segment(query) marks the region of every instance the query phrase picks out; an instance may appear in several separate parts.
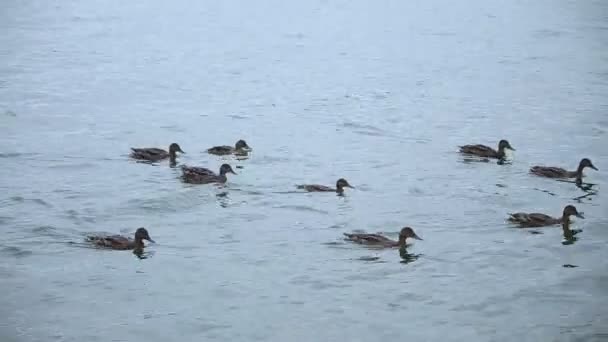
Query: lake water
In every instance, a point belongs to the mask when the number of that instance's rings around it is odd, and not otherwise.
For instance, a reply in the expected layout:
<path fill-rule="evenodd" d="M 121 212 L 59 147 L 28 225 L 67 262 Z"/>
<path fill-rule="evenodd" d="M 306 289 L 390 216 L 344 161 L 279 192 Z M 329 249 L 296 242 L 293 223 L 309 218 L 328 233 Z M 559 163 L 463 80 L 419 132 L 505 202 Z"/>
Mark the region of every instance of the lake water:
<path fill-rule="evenodd" d="M 5 1 L 0 12 L 0 341 L 383 341 L 403 339 L 433 341 L 608 341 L 608 201 L 601 190 L 608 180 L 608 3 L 604 1 L 347 1 L 343 0 L 283 1 Z M 225 161 L 240 167 L 224 188 L 186 185 L 179 181 L 179 168 L 130 162 L 128 155 L 130 146 L 166 146 L 177 141 L 186 152 L 179 163 L 217 168 Z M 566 204 L 575 204 L 587 219 L 575 219 L 578 241 L 564 245 L 560 227 L 540 229 L 540 235 L 508 225 L 507 212 L 535 210 L 558 216 Z M 129 252 L 96 250 L 82 245 L 85 234 L 98 231 L 129 234 L 144 225 L 158 243 L 147 249 L 149 258 L 141 260 Z M 408 224 L 425 240 L 414 242 L 403 260 L 398 250 L 373 250 L 343 242 L 342 233 L 354 231 L 384 232 L 393 239 Z M 596 193 L 586 193 L 572 184 L 530 176 L 527 169 L 536 164 L 575 168 L 582 157 L 590 157 L 600 171 L 588 170 L 586 180 L 595 184 Z M 510 164 L 467 162 L 456 152 L 458 144 L 481 143 L 493 146 L 503 137 L 516 148 Z M 210 146 L 233 143 L 242 137 L 255 149 L 248 160 L 214 157 L 203 152 Z M 358 188 L 341 197 L 331 193 L 296 193 L 296 183 L 334 184 L 342 176 Z"/>

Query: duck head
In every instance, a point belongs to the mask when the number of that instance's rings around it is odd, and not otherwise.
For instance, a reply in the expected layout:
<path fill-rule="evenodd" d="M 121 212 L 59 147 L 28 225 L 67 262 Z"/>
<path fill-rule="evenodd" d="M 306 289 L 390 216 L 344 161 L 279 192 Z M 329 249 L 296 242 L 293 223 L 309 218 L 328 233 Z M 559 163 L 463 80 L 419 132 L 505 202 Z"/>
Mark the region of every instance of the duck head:
<path fill-rule="evenodd" d="M 409 227 L 405 227 L 400 231 L 399 238 L 399 239 L 404 241 L 408 238 L 413 238 L 417 240 L 424 240 L 418 236 L 417 235 L 413 230 L 413 229 Z"/>
<path fill-rule="evenodd" d="M 236 175 L 238 173 L 234 172 L 234 171 L 229 164 L 222 164 L 220 168 L 220 175 L 224 175 L 228 173 L 231 173 Z"/>
<path fill-rule="evenodd" d="M 571 205 L 567 205 L 564 209 L 563 214 L 564 217 L 575 216 L 584 219 L 584 218 L 583 214 L 578 212 L 575 206 Z"/>
<path fill-rule="evenodd" d="M 185 153 L 177 143 L 172 143 L 169 147 L 169 151 L 171 154 L 175 154 L 176 152 Z"/>
<path fill-rule="evenodd" d="M 235 147 L 236 150 L 251 150 L 251 149 L 246 142 L 246 141 L 241 139 L 236 142 Z"/>
<path fill-rule="evenodd" d="M 508 149 L 514 151 L 516 151 L 515 150 L 510 144 L 508 141 L 503 139 L 504 140 L 500 140 L 499 143 L 498 147 L 499 151 L 506 149 Z"/>
<path fill-rule="evenodd" d="M 579 167 L 580 170 L 584 169 L 585 167 L 589 167 L 597 171 L 599 170 L 592 164 L 591 160 L 587 158 L 583 158 L 580 162 Z"/>
<path fill-rule="evenodd" d="M 348 181 L 343 178 L 341 178 L 337 181 L 336 186 L 336 188 L 339 190 L 343 190 L 344 187 L 346 187 L 354 189 L 354 187 L 349 184 Z"/>
<path fill-rule="evenodd" d="M 151 239 L 148 232 L 145 228 L 141 227 L 142 228 L 138 228 L 135 233 L 135 240 L 138 241 L 146 240 L 150 242 L 155 243 L 155 241 Z"/>

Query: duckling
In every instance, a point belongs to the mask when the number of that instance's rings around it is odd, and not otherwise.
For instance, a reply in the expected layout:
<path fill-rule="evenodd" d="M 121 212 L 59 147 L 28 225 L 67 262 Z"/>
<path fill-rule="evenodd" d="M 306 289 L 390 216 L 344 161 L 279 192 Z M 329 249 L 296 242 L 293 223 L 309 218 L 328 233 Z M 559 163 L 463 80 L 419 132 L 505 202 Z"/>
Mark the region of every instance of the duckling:
<path fill-rule="evenodd" d="M 143 160 L 154 162 L 169 158 L 171 163 L 175 164 L 176 158 L 176 152 L 185 153 L 177 143 L 172 143 L 169 147 L 169 152 L 159 148 L 131 148 L 132 150 L 130 157 L 134 159 Z"/>
<path fill-rule="evenodd" d="M 576 171 L 569 171 L 565 169 L 558 167 L 534 166 L 530 169 L 530 173 L 534 174 L 538 176 L 546 177 L 551 178 L 576 178 L 576 183 L 582 183 L 583 172 L 584 168 L 589 167 L 597 171 L 599 170 L 592 164 L 591 160 L 587 158 L 583 158 L 580 162 L 578 167 Z"/>
<path fill-rule="evenodd" d="M 155 243 L 155 241 L 151 239 L 148 232 L 145 228 L 141 227 L 136 230 L 134 237 L 134 239 L 119 235 L 101 236 L 100 235 L 94 236 L 87 236 L 86 241 L 93 244 L 98 247 L 119 250 L 143 250 L 144 246 L 143 240 L 146 240 L 150 242 Z"/>
<path fill-rule="evenodd" d="M 225 145 L 221 146 L 216 146 L 208 149 L 207 152 L 211 154 L 220 155 L 226 155 L 236 153 L 243 153 L 251 150 L 251 149 L 245 141 L 241 139 L 237 141 L 234 147 Z"/>
<path fill-rule="evenodd" d="M 505 157 L 505 149 L 515 151 L 508 141 L 503 139 L 499 142 L 497 151 L 492 148 L 484 145 L 479 144 L 475 145 L 468 145 L 460 146 L 460 152 L 464 154 L 487 158 L 504 159 Z"/>
<path fill-rule="evenodd" d="M 361 244 L 382 247 L 386 248 L 399 247 L 406 247 L 406 238 L 413 238 L 419 240 L 423 240 L 409 227 L 404 227 L 400 232 L 398 241 L 392 240 L 382 235 L 377 234 L 357 233 L 344 233 L 345 237 L 345 240 L 350 241 Z"/>
<path fill-rule="evenodd" d="M 314 184 L 310 184 L 296 185 L 297 189 L 303 189 L 309 192 L 336 192 L 340 194 L 344 193 L 344 188 L 346 187 L 354 189 L 354 187 L 349 184 L 344 178 L 340 178 L 336 184 L 336 188 L 334 188 L 322 185 Z"/>
<path fill-rule="evenodd" d="M 219 175 L 208 169 L 200 167 L 194 167 L 182 166 L 182 180 L 187 183 L 199 184 L 218 183 L 225 183 L 227 180 L 227 173 L 237 174 L 231 167 L 229 164 L 223 164 L 220 168 Z"/>
<path fill-rule="evenodd" d="M 508 220 L 519 225 L 524 228 L 533 227 L 540 227 L 561 224 L 565 225 L 569 230 L 570 216 L 575 216 L 584 219 L 583 214 L 578 212 L 575 206 L 571 205 L 568 205 L 564 208 L 562 217 L 556 218 L 550 216 L 545 214 L 539 213 L 510 213 Z"/>

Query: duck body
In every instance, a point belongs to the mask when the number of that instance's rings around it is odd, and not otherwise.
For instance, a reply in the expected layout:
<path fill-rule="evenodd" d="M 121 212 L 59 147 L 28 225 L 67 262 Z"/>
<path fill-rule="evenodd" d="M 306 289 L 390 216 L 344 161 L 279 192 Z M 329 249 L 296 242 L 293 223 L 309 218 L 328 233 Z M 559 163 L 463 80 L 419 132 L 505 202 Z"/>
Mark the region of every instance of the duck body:
<path fill-rule="evenodd" d="M 212 147 L 207 150 L 208 153 L 216 155 L 243 154 L 250 150 L 250 148 L 247 143 L 243 140 L 238 140 L 234 147 L 232 146 L 225 145 Z"/>
<path fill-rule="evenodd" d="M 124 250 L 143 249 L 144 245 L 143 240 L 147 240 L 154 243 L 155 241 L 150 238 L 149 234 L 145 228 L 139 228 L 135 233 L 134 239 L 129 238 L 121 235 L 97 235 L 87 236 L 86 239 L 87 242 L 91 243 L 97 247 L 118 250 Z"/>
<path fill-rule="evenodd" d="M 413 229 L 409 227 L 404 227 L 400 232 L 398 241 L 391 240 L 385 236 L 379 234 L 361 233 L 344 233 L 345 240 L 360 244 L 385 248 L 402 247 L 406 246 L 406 238 L 413 238 L 419 240 L 423 240 L 417 236 Z"/>
<path fill-rule="evenodd" d="M 539 213 L 510 213 L 509 221 L 516 223 L 523 227 L 540 227 L 553 225 L 562 223 L 562 218 L 555 218 L 545 214 Z"/>
<path fill-rule="evenodd" d="M 154 162 L 162 160 L 169 158 L 173 163 L 176 159 L 176 152 L 184 153 L 181 148 L 177 143 L 172 143 L 170 146 L 168 151 L 158 148 L 131 148 L 132 151 L 130 155 L 131 158 L 139 160 L 144 160 Z"/>
<path fill-rule="evenodd" d="M 305 190 L 309 192 L 336 192 L 337 190 L 338 189 L 322 185 L 314 184 L 304 184 L 302 185 L 298 185 L 296 188 Z"/>
<path fill-rule="evenodd" d="M 187 183 L 198 184 L 221 183 L 226 183 L 227 179 L 226 173 L 231 173 L 236 174 L 228 164 L 223 164 L 220 168 L 219 174 L 215 173 L 209 169 L 200 167 L 196 167 L 182 166 L 182 180 Z"/>
<path fill-rule="evenodd" d="M 540 213 L 524 213 L 522 212 L 509 214 L 508 221 L 518 224 L 521 228 L 535 227 L 539 227 L 555 225 L 560 224 L 568 226 L 570 222 L 570 216 L 576 216 L 580 218 L 585 218 L 581 213 L 580 214 L 574 206 L 569 205 L 564 208 L 563 213 L 561 217 L 552 217 L 548 215 Z"/>
<path fill-rule="evenodd" d="M 460 146 L 459 151 L 464 154 L 480 157 L 486 158 L 501 159 L 506 158 L 505 149 L 515 150 L 511 146 L 507 140 L 501 140 L 499 143 L 498 151 L 488 146 L 480 144 L 475 144 Z"/>
<path fill-rule="evenodd" d="M 298 189 L 302 189 L 308 192 L 331 192 L 344 193 L 344 187 L 355 188 L 349 184 L 343 177 L 336 182 L 336 186 L 335 188 L 323 185 L 313 184 L 304 184 L 295 186 Z"/>
<path fill-rule="evenodd" d="M 392 240 L 384 236 L 379 234 L 363 233 L 344 233 L 345 239 L 349 241 L 361 244 L 369 245 L 373 245 L 385 247 L 389 248 L 390 247 L 399 247 L 401 242 Z"/>
<path fill-rule="evenodd" d="M 538 166 L 534 166 L 530 169 L 530 173 L 538 176 L 550 178 L 560 178 L 558 179 L 576 178 L 578 181 L 582 180 L 583 175 L 583 171 L 587 166 L 597 171 L 598 170 L 592 163 L 588 158 L 583 158 L 580 162 L 577 170 L 573 171 L 569 171 L 563 168 L 558 167 Z"/>
<path fill-rule="evenodd" d="M 557 167 L 534 166 L 530 169 L 530 173 L 540 176 L 544 177 L 553 178 L 571 178 L 576 177 L 576 171 L 569 171 L 565 169 Z"/>

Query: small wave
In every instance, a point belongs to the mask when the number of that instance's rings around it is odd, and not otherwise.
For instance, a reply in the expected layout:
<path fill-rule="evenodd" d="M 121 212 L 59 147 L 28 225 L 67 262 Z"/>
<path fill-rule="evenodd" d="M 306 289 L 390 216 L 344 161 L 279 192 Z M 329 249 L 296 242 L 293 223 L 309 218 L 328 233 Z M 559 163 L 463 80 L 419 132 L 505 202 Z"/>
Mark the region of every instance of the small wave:
<path fill-rule="evenodd" d="M 39 226 L 32 229 L 32 233 L 36 234 L 37 235 L 42 236 L 59 237 L 64 235 L 59 233 L 56 227 L 49 225 L 42 225 L 44 226 Z"/>
<path fill-rule="evenodd" d="M 4 254 L 9 255 L 7 256 L 21 257 L 25 257 L 30 255 L 33 254 L 31 251 L 27 250 L 14 246 L 4 246 L 0 251 Z"/>
<path fill-rule="evenodd" d="M 16 158 L 21 156 L 24 154 L 13 152 L 11 153 L 0 153 L 0 158 Z"/>
<path fill-rule="evenodd" d="M 273 208 L 286 209 L 290 209 L 298 211 L 303 211 L 314 212 L 324 214 L 329 214 L 329 212 L 311 207 L 302 205 L 282 205 L 280 206 L 276 206 Z"/>
<path fill-rule="evenodd" d="M 342 124 L 342 127 L 349 129 L 356 133 L 364 135 L 373 136 L 386 136 L 387 132 L 384 130 L 369 124 L 363 124 L 352 122 L 346 122 Z"/>

